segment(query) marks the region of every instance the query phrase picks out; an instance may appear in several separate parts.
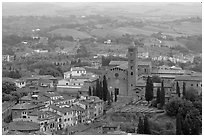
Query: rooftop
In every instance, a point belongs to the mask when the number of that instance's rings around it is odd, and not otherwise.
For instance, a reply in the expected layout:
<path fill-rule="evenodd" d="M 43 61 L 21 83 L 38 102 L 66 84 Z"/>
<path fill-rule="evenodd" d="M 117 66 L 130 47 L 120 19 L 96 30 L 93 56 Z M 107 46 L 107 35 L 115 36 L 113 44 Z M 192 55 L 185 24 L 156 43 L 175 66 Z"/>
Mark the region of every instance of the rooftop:
<path fill-rule="evenodd" d="M 40 125 L 38 123 L 27 121 L 13 121 L 15 122 L 11 122 L 9 125 L 9 130 L 22 131 L 35 131 L 40 129 Z"/>
<path fill-rule="evenodd" d="M 12 107 L 12 109 L 21 109 L 19 110 L 23 109 L 21 110 L 30 109 L 31 109 L 39 107 L 41 105 L 37 105 L 30 103 L 21 103 L 23 104 L 18 104 Z"/>
<path fill-rule="evenodd" d="M 64 113 L 68 112 L 73 111 L 73 108 L 69 105 L 57 105 L 53 104 L 49 106 L 51 108 L 60 112 Z"/>
<path fill-rule="evenodd" d="M 82 67 L 73 67 L 75 68 L 71 68 L 71 71 L 87 71 Z"/>
<path fill-rule="evenodd" d="M 109 64 L 109 66 L 116 66 L 120 68 L 125 70 L 128 69 L 128 61 L 111 61 Z M 138 63 L 139 66 L 151 66 L 151 62 L 149 61 L 139 60 Z"/>
<path fill-rule="evenodd" d="M 176 76 L 175 79 L 177 81 L 202 81 L 202 75 L 198 76 L 184 75 L 182 76 Z"/>

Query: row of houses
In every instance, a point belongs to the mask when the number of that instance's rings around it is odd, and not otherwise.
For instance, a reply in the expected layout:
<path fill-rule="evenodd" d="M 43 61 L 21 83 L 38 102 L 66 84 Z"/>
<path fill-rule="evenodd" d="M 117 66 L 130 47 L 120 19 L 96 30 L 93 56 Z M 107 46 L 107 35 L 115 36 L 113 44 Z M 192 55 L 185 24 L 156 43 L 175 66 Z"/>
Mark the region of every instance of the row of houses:
<path fill-rule="evenodd" d="M 29 94 L 25 96 L 20 99 L 18 104 L 17 104 L 11 108 L 12 122 L 7 125 L 8 130 L 5 130 L 6 127 L 3 127 L 3 134 L 5 134 L 9 131 L 16 131 L 29 133 L 38 131 L 47 133 L 48 134 L 55 134 L 59 130 L 63 130 L 67 128 L 75 126 L 79 124 L 84 124 L 91 121 L 95 118 L 100 117 L 103 113 L 103 101 L 97 97 L 93 96 L 81 96 L 80 98 L 76 98 L 76 96 L 72 96 L 60 94 L 58 92 L 48 91 L 34 91 Z M 31 125 L 26 128 L 22 124 L 26 124 Z M 18 126 L 14 126 L 17 124 L 18 122 Z"/>

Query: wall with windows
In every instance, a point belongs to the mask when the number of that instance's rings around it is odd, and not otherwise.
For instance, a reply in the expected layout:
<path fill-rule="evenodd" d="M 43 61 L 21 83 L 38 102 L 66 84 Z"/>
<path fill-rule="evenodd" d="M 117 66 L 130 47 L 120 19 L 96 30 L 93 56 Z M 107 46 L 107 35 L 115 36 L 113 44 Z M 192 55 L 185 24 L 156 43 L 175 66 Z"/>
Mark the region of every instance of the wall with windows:
<path fill-rule="evenodd" d="M 191 87 L 198 91 L 198 95 L 200 95 L 202 92 L 202 82 L 200 81 L 189 81 L 191 80 L 187 81 L 178 81 L 180 89 L 181 95 L 183 92 L 183 82 L 185 82 L 186 86 L 186 90 L 187 89 Z M 176 85 L 177 81 L 175 81 L 174 86 L 174 90 L 176 90 Z"/>

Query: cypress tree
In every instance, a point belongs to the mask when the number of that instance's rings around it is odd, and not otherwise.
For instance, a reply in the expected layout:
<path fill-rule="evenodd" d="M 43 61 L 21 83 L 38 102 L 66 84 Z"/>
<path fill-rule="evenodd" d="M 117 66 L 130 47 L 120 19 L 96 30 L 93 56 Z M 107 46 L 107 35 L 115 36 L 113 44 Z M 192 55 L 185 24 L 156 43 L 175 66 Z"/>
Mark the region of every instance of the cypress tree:
<path fill-rule="evenodd" d="M 176 92 L 178 95 L 179 98 L 180 96 L 180 89 L 178 81 L 176 87 Z"/>
<path fill-rule="evenodd" d="M 117 102 L 117 93 L 115 92 L 114 91 L 115 95 L 115 102 Z"/>
<path fill-rule="evenodd" d="M 103 89 L 102 82 L 100 82 L 99 85 L 99 90 L 98 97 L 101 99 L 105 98 L 103 96 Z"/>
<path fill-rule="evenodd" d="M 181 135 L 182 133 L 181 125 L 182 119 L 181 114 L 179 112 L 176 117 L 176 135 Z"/>
<path fill-rule="evenodd" d="M 158 105 L 160 102 L 160 88 L 158 86 L 157 91 L 157 96 L 156 101 Z"/>
<path fill-rule="evenodd" d="M 91 88 L 89 85 L 89 90 L 88 95 L 91 96 L 92 95 L 91 91 L 92 93 Z"/>
<path fill-rule="evenodd" d="M 99 95 L 100 90 L 100 86 L 99 79 L 97 79 L 96 84 L 96 90 L 94 96 L 96 96 L 100 98 Z"/>
<path fill-rule="evenodd" d="M 113 102 L 113 92 L 111 92 L 111 102 Z"/>
<path fill-rule="evenodd" d="M 186 85 L 184 81 L 183 83 L 183 98 L 185 98 L 186 92 Z"/>
<path fill-rule="evenodd" d="M 106 76 L 104 74 L 103 81 L 103 100 L 106 101 L 107 101 L 108 91 L 107 85 Z"/>
<path fill-rule="evenodd" d="M 182 123 L 182 131 L 184 135 L 190 135 L 190 126 L 187 120 L 187 118 L 185 118 L 185 119 Z"/>
<path fill-rule="evenodd" d="M 153 83 L 149 76 L 148 77 L 146 82 L 145 95 L 146 102 L 147 100 L 149 104 L 149 100 L 150 102 L 153 98 Z"/>
<path fill-rule="evenodd" d="M 93 87 L 93 96 L 96 96 L 96 89 L 97 88 Z"/>
<path fill-rule="evenodd" d="M 137 131 L 138 134 L 144 134 L 144 123 L 141 117 L 139 117 L 139 121 Z"/>
<path fill-rule="evenodd" d="M 160 99 L 160 100 L 161 105 L 162 109 L 165 103 L 165 93 L 164 84 L 162 80 L 161 86 Z"/>
<path fill-rule="evenodd" d="M 151 134 L 150 128 L 149 125 L 148 117 L 146 115 L 144 118 L 144 134 Z"/>

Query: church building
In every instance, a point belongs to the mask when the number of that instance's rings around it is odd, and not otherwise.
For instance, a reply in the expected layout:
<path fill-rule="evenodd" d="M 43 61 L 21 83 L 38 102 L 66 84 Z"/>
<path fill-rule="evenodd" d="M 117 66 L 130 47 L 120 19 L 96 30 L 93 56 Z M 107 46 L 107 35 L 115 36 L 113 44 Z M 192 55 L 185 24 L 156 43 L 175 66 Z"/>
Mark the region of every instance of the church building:
<path fill-rule="evenodd" d="M 133 42 L 131 46 L 128 49 L 127 55 L 128 59 L 128 61 L 111 61 L 109 65 L 111 66 L 107 72 L 106 76 L 107 78 L 108 88 L 115 96 L 115 92 L 117 96 L 132 97 L 137 100 L 144 98 L 144 89 L 146 82 L 143 78 L 151 74 L 151 67 L 152 69 L 151 62 L 149 61 L 142 61 L 138 60 L 138 46 Z"/>

